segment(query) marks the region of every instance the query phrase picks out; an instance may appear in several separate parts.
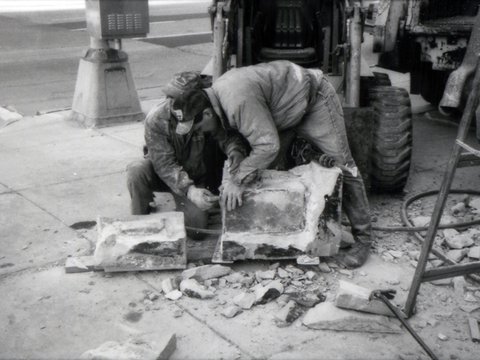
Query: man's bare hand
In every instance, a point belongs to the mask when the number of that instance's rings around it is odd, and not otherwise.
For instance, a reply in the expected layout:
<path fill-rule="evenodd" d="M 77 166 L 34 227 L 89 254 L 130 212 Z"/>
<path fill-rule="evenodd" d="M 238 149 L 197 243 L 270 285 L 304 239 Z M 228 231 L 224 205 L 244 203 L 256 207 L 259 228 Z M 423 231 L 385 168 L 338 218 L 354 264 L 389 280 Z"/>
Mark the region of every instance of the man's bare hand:
<path fill-rule="evenodd" d="M 237 151 L 232 151 L 229 156 L 228 158 L 229 162 L 229 170 L 230 174 L 235 174 L 238 169 L 240 165 L 240 164 L 244 159 L 245 157 L 241 152 Z"/>
<path fill-rule="evenodd" d="M 228 181 L 223 187 L 222 194 L 221 198 L 222 204 L 229 212 L 234 209 L 238 206 L 242 206 L 242 195 L 244 191 L 244 187 L 242 185 L 238 185 L 232 182 L 233 181 Z"/>

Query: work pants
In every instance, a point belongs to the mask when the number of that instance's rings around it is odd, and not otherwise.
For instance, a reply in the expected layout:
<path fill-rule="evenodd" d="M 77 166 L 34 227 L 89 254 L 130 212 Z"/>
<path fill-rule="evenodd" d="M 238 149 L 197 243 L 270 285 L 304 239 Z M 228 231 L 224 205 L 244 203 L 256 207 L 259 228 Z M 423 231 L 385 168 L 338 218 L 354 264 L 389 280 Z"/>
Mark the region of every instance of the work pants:
<path fill-rule="evenodd" d="M 185 196 L 181 196 L 173 192 L 158 176 L 154 170 L 152 163 L 149 159 L 143 159 L 130 163 L 127 167 L 127 185 L 131 198 L 131 211 L 132 215 L 145 215 L 151 212 L 150 203 L 154 201 L 154 192 L 168 192 L 172 194 L 176 204 L 176 211 L 180 211 L 184 213 L 185 225 L 189 227 L 200 228 L 207 228 L 208 222 L 208 212 L 201 210 Z M 187 231 L 187 234 L 193 239 L 200 239 L 205 237 L 193 231 Z"/>
<path fill-rule="evenodd" d="M 343 165 L 353 171 L 343 170 L 343 208 L 350 222 L 353 236 L 360 241 L 371 241 L 371 224 L 369 206 L 364 183 L 353 158 L 348 144 L 342 106 L 333 87 L 323 76 L 319 82 L 318 89 L 315 103 L 310 107 L 301 123 L 295 129 L 298 135 L 317 147 L 327 155 L 333 158 L 337 164 Z"/>

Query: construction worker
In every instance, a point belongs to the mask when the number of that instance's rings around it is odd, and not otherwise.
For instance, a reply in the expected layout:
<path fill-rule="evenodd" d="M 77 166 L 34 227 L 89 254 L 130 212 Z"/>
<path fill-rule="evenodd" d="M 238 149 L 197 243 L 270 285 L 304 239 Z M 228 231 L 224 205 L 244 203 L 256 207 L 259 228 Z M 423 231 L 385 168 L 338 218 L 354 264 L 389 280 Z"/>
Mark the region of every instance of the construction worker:
<path fill-rule="evenodd" d="M 259 171 L 267 168 L 276 157 L 280 147 L 279 133 L 292 128 L 299 137 L 303 138 L 332 158 L 343 167 L 343 207 L 350 221 L 352 232 L 356 241 L 354 245 L 339 256 L 340 261 L 348 267 L 352 268 L 361 266 L 369 255 L 371 243 L 371 225 L 369 207 L 364 184 L 353 159 L 348 145 L 342 107 L 334 89 L 324 76 L 320 70 L 305 69 L 288 61 L 275 61 L 231 70 L 217 79 L 211 88 L 187 91 L 177 99 L 174 106 L 182 109 L 184 117 L 182 124 L 183 129 L 192 128 L 196 131 L 214 134 L 219 131 L 234 129 L 241 133 L 247 140 L 251 148 L 251 152 L 232 173 L 231 180 L 223 185 L 222 202 L 228 211 L 242 204 L 242 195 L 246 185 L 254 181 Z"/>
<path fill-rule="evenodd" d="M 193 129 L 180 135 L 176 131 L 178 121 L 182 119 L 182 111 L 174 111 L 172 107 L 173 100 L 187 90 L 203 87 L 205 80 L 196 72 L 184 72 L 175 75 L 174 79 L 162 90 L 167 96 L 161 99 L 159 104 L 148 113 L 145 120 L 145 135 L 146 145 L 144 159 L 133 162 L 127 166 L 127 184 L 131 197 L 131 214 L 136 215 L 150 214 L 151 210 L 151 204 L 154 200 L 154 192 L 171 192 L 176 204 L 176 210 L 184 212 L 186 226 L 197 228 L 206 228 L 208 223 L 208 211 L 218 203 L 218 187 L 221 183 L 222 169 L 225 158 L 221 150 L 216 151 L 220 145 L 230 160 L 234 169 L 245 155 L 241 142 L 236 136 L 231 136 L 227 139 L 213 139 L 211 135 L 201 133 Z M 186 231 L 190 238 L 201 239 L 203 235 L 192 231 Z"/>

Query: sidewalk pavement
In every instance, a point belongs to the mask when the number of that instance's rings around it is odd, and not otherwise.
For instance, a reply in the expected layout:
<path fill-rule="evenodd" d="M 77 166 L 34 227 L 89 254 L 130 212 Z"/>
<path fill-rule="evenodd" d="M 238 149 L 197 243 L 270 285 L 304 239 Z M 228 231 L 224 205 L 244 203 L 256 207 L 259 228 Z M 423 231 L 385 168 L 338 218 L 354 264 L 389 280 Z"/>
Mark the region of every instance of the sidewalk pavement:
<path fill-rule="evenodd" d="M 88 349 L 95 348 L 106 341 L 122 341 L 131 336 L 142 333 L 161 335 L 172 331 L 177 333 L 177 349 L 172 359 L 303 358 L 362 358 L 377 359 L 393 358 L 409 349 L 418 355 L 420 351 L 408 334 L 383 335 L 311 330 L 296 324 L 286 328 L 279 328 L 272 324 L 272 316 L 278 309 L 276 302 L 262 305 L 233 319 L 225 319 L 220 314 L 222 299 L 207 301 L 184 298 L 174 303 L 161 297 L 149 311 L 143 302 L 146 291 L 159 292 L 161 280 L 173 274 L 168 272 L 123 273 L 111 275 L 100 272 L 66 275 L 63 267 L 66 257 L 91 254 L 96 240 L 95 230 L 74 230 L 69 226 L 80 221 L 95 220 L 97 216 L 122 217 L 129 214 L 129 196 L 126 188 L 125 169 L 128 162 L 142 157 L 143 123 L 135 123 L 101 129 L 82 129 L 66 121 L 67 111 L 24 118 L 0 129 L 0 292 L 2 296 L 0 306 L 0 355 L 2 359 L 19 358 L 74 359 Z M 456 128 L 436 122 L 425 122 L 417 117 L 415 121 L 414 169 L 409 186 L 410 191 L 430 189 L 442 174 L 439 165 L 445 164 L 449 149 L 445 141 L 453 144 Z M 387 264 L 375 254 L 362 269 L 361 283 L 386 283 L 393 275 L 401 278 L 402 289 L 407 290 L 413 269 L 408 263 Z M 268 267 L 266 263 L 236 264 L 235 269 L 262 269 Z M 347 275 L 335 271 L 327 280 L 331 285 Z M 459 181 L 478 183 L 478 173 L 464 177 Z M 154 105 L 155 100 L 142 103 L 145 112 Z M 447 345 L 438 344 L 438 338 L 435 346 L 450 355 Z M 229 300 L 228 294 L 223 294 L 223 300 Z"/>

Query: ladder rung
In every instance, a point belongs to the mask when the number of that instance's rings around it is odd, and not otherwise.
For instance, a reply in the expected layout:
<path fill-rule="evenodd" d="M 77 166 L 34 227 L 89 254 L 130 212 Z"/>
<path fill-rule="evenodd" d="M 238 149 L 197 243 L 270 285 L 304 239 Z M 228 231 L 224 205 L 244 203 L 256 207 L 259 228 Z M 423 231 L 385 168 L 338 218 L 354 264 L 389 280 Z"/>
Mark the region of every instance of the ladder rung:
<path fill-rule="evenodd" d="M 444 266 L 438 268 L 427 270 L 423 273 L 422 282 L 426 282 L 430 281 L 443 279 L 463 275 L 471 274 L 476 272 L 480 272 L 480 261 L 472 262 L 471 263 L 458 265 Z"/>
<path fill-rule="evenodd" d="M 464 149 L 468 152 L 475 155 L 475 156 L 480 157 L 480 150 L 478 150 L 474 148 L 469 145 L 458 139 L 457 138 L 456 143 L 457 145 Z"/>

